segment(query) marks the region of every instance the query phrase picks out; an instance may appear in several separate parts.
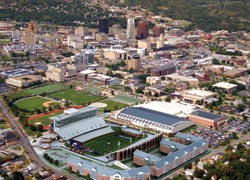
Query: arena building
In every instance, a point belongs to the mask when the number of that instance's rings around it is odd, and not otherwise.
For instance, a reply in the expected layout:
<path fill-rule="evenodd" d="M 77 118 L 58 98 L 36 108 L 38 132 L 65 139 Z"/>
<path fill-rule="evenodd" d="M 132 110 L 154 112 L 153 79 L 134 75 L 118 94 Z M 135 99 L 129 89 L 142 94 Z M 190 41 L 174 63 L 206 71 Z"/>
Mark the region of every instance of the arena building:
<path fill-rule="evenodd" d="M 129 126 L 132 125 L 142 127 L 149 130 L 162 132 L 167 133 L 175 133 L 191 126 L 194 124 L 193 122 L 177 116 L 145 108 L 146 107 L 129 107 L 122 110 L 116 112 L 112 117 L 117 120 L 118 123 L 124 124 Z"/>

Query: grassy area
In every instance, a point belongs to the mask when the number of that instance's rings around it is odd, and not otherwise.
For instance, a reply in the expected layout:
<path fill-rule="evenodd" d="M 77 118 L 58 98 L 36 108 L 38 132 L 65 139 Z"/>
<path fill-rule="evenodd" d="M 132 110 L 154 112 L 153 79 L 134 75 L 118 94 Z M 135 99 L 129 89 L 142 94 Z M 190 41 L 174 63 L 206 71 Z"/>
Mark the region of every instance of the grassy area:
<path fill-rule="evenodd" d="M 56 84 L 51 84 L 43 86 L 42 86 L 35 88 L 22 90 L 17 92 L 8 94 L 7 96 L 12 99 L 23 97 L 31 96 L 32 94 L 39 95 L 45 93 L 52 93 L 58 91 L 64 90 L 69 88 L 69 87 L 63 84 L 58 83 Z"/>
<path fill-rule="evenodd" d="M 0 121 L 0 129 L 4 129 L 9 128 L 8 123 L 7 125 L 6 121 Z"/>
<path fill-rule="evenodd" d="M 187 133 L 193 131 L 194 131 L 198 128 L 197 125 L 193 125 L 187 128 L 180 132 Z"/>
<path fill-rule="evenodd" d="M 51 84 L 39 87 L 32 89 L 27 89 L 26 91 L 31 94 L 35 94 L 37 95 L 45 93 L 52 93 L 58 91 L 64 90 L 70 88 L 64 84 L 58 83 L 56 84 Z"/>
<path fill-rule="evenodd" d="M 55 113 L 47 115 L 45 115 L 45 116 L 30 120 L 29 123 L 30 124 L 38 123 L 39 122 L 46 126 L 46 125 L 50 125 L 50 117 L 51 117 L 64 113 L 62 112 L 55 112 Z"/>
<path fill-rule="evenodd" d="M 116 151 L 116 150 L 124 148 L 138 141 L 139 139 L 123 134 L 118 131 L 116 132 L 110 133 L 93 139 L 84 143 L 85 147 L 86 148 L 90 150 L 90 152 L 88 151 L 84 151 L 88 154 L 94 155 L 95 156 L 99 156 L 104 155 L 108 153 Z M 130 140 L 131 138 L 131 142 Z"/>
<path fill-rule="evenodd" d="M 0 45 L 4 45 L 12 43 L 10 42 L 12 41 L 5 40 L 0 40 Z"/>
<path fill-rule="evenodd" d="M 119 95 L 114 98 L 112 99 L 111 100 L 122 103 L 131 104 L 129 105 L 134 104 L 141 102 L 143 101 L 137 98 L 132 97 L 132 96 L 123 95 Z"/>
<path fill-rule="evenodd" d="M 50 101 L 49 99 L 44 98 L 36 96 L 37 97 L 32 97 L 23 99 L 16 102 L 15 105 L 16 105 L 18 109 L 28 111 L 35 111 L 36 109 L 40 109 L 40 111 L 43 107 L 43 103 Z"/>
<path fill-rule="evenodd" d="M 120 85 L 113 85 L 115 86 L 110 86 L 111 89 L 118 90 L 124 90 L 124 87 Z"/>
<path fill-rule="evenodd" d="M 110 168 L 120 170 L 125 170 L 123 169 L 118 166 L 113 164 L 114 165 L 109 166 Z"/>
<path fill-rule="evenodd" d="M 101 91 L 101 89 L 96 87 L 91 86 L 93 87 L 88 87 L 84 88 L 84 92 L 89 93 L 99 93 L 97 92 Z"/>
<path fill-rule="evenodd" d="M 103 100 L 105 101 L 101 101 L 106 104 L 107 104 L 107 108 L 106 106 L 105 109 L 110 110 L 112 111 L 121 109 L 127 107 L 127 105 L 122 103 L 109 100 Z"/>
<path fill-rule="evenodd" d="M 59 99 L 64 99 L 68 100 L 74 104 L 78 105 L 82 105 L 83 104 L 95 102 L 100 100 L 104 98 L 100 96 L 91 95 L 84 93 L 78 92 L 74 90 L 66 90 L 64 91 L 59 92 L 55 93 L 53 93 L 49 96 Z"/>

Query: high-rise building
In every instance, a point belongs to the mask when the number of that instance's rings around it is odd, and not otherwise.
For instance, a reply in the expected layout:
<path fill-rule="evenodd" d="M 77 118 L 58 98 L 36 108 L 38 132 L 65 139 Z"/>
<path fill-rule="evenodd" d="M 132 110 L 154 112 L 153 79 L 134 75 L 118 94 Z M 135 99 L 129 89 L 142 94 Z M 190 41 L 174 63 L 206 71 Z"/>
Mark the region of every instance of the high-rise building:
<path fill-rule="evenodd" d="M 147 39 L 149 35 L 149 26 L 148 22 L 144 21 L 139 21 L 137 25 L 137 39 Z"/>
<path fill-rule="evenodd" d="M 109 32 L 109 20 L 106 18 L 100 18 L 99 21 L 99 30 L 100 32 L 108 34 Z"/>
<path fill-rule="evenodd" d="M 129 70 L 132 69 L 138 71 L 140 70 L 141 66 L 141 60 L 139 55 L 133 55 L 132 59 L 131 59 L 127 61 L 127 65 Z"/>
<path fill-rule="evenodd" d="M 89 29 L 86 27 L 79 27 L 75 29 L 75 33 L 76 35 L 80 35 L 82 37 L 89 35 Z"/>
<path fill-rule="evenodd" d="M 28 32 L 37 33 L 37 29 L 36 24 L 34 21 L 30 21 L 28 24 L 27 32 L 28 30 Z"/>
<path fill-rule="evenodd" d="M 34 44 L 34 33 L 26 31 L 24 31 L 22 35 L 22 41 L 23 41 L 25 45 L 30 45 Z"/>
<path fill-rule="evenodd" d="M 136 31 L 135 27 L 134 18 L 130 17 L 129 17 L 127 21 L 127 32 L 126 32 L 128 40 L 129 39 L 135 39 L 135 35 Z"/>
<path fill-rule="evenodd" d="M 160 37 L 161 34 L 165 35 L 164 34 L 164 27 L 160 26 L 154 26 L 153 29 L 153 36 L 156 37 Z"/>

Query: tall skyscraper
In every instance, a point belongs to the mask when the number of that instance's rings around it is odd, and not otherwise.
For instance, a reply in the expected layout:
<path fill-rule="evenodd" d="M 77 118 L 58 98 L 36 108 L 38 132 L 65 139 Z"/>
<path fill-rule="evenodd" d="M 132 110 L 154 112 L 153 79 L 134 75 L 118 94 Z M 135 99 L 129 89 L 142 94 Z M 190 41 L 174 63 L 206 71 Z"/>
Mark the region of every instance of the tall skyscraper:
<path fill-rule="evenodd" d="M 139 21 L 137 25 L 137 39 L 147 39 L 149 35 L 149 26 L 148 22 L 144 21 Z"/>
<path fill-rule="evenodd" d="M 135 35 L 136 31 L 135 27 L 134 18 L 130 17 L 129 17 L 127 21 L 127 32 L 126 32 L 128 40 L 129 39 L 135 39 Z"/>
<path fill-rule="evenodd" d="M 108 34 L 109 32 L 109 20 L 106 18 L 100 18 L 99 21 L 99 32 L 105 33 Z"/>
<path fill-rule="evenodd" d="M 153 29 L 153 36 L 156 37 L 160 37 L 162 33 L 164 36 L 164 27 L 160 26 L 154 26 Z"/>

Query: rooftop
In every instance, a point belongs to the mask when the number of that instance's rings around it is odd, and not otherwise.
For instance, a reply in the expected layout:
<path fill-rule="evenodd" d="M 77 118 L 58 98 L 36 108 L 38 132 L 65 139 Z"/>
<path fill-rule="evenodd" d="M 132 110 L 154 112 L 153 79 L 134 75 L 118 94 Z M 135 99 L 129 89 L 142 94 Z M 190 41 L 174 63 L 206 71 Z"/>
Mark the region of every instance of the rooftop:
<path fill-rule="evenodd" d="M 212 113 L 203 111 L 202 110 L 199 110 L 192 112 L 191 115 L 196 116 L 197 116 L 208 119 L 215 121 L 218 121 L 224 118 L 224 117 L 217 114 Z"/>
<path fill-rule="evenodd" d="M 225 82 L 220 82 L 213 85 L 213 87 L 216 87 L 226 89 L 228 90 L 229 89 L 237 87 L 237 85 Z"/>
<path fill-rule="evenodd" d="M 181 122 L 186 120 L 182 118 L 169 114 L 144 108 L 142 107 L 128 107 L 121 111 L 123 114 L 132 116 L 151 121 L 168 125 L 170 126 Z"/>

